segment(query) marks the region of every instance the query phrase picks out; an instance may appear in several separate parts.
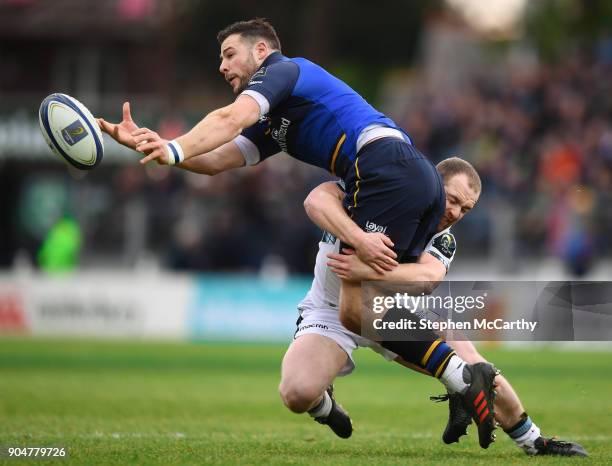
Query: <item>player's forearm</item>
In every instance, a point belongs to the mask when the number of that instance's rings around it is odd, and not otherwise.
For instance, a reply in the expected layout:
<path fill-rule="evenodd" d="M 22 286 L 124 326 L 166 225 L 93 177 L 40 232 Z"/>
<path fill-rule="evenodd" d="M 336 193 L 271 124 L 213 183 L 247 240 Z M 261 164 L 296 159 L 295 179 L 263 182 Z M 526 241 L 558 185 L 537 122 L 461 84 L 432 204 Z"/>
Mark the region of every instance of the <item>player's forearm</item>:
<path fill-rule="evenodd" d="M 178 167 L 195 173 L 202 174 L 212 176 L 218 174 L 220 171 L 211 160 L 208 154 L 201 154 L 185 160 L 176 166 Z"/>
<path fill-rule="evenodd" d="M 335 194 L 319 187 L 317 187 L 309 194 L 304 203 L 305 210 L 310 219 L 320 228 L 331 233 L 345 243 L 352 245 L 356 244 L 359 237 L 364 232 L 350 218 L 345 211 L 340 198 Z"/>
<path fill-rule="evenodd" d="M 232 115 L 227 106 L 210 113 L 191 130 L 184 135 L 176 139 L 183 151 L 185 159 L 183 163 L 187 162 L 191 158 L 211 152 L 224 144 L 229 142 L 239 135 L 242 129 L 240 122 Z"/>
<path fill-rule="evenodd" d="M 425 264 L 413 263 L 402 264 L 390 271 L 386 271 L 382 274 L 374 273 L 376 277 L 371 279 L 407 283 L 412 282 L 438 282 L 444 278 L 437 271 Z"/>
<path fill-rule="evenodd" d="M 429 260 L 425 262 L 402 264 L 390 271 L 386 271 L 383 273 L 378 273 L 360 261 L 359 268 L 363 280 L 387 281 L 408 284 L 414 284 L 420 287 L 425 294 L 431 293 L 445 277 L 446 270 L 443 264 L 438 261 Z M 427 260 L 430 257 L 425 256 Z"/>
<path fill-rule="evenodd" d="M 232 141 L 211 152 L 198 155 L 184 161 L 178 165 L 181 168 L 194 172 L 211 176 L 229 170 L 245 166 L 245 160 L 243 155 L 236 143 Z"/>

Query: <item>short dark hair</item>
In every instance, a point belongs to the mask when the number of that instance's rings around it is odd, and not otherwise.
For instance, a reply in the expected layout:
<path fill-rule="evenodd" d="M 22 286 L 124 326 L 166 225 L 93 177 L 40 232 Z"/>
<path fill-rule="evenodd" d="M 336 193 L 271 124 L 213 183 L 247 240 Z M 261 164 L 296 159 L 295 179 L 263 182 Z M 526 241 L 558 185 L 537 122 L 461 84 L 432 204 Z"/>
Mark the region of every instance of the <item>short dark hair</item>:
<path fill-rule="evenodd" d="M 444 180 L 448 180 L 454 176 L 462 174 L 465 174 L 468 180 L 469 187 L 474 190 L 477 194 L 481 193 L 482 186 L 480 178 L 474 167 L 467 161 L 458 157 L 452 157 L 441 161 L 436 166 L 436 168 Z"/>
<path fill-rule="evenodd" d="M 220 44 L 231 35 L 235 34 L 239 34 L 243 37 L 251 40 L 260 39 L 264 39 L 272 49 L 281 51 L 281 45 L 277 34 L 274 28 L 269 21 L 264 18 L 255 18 L 248 21 L 238 21 L 228 26 L 219 32 L 217 36 L 217 39 Z"/>

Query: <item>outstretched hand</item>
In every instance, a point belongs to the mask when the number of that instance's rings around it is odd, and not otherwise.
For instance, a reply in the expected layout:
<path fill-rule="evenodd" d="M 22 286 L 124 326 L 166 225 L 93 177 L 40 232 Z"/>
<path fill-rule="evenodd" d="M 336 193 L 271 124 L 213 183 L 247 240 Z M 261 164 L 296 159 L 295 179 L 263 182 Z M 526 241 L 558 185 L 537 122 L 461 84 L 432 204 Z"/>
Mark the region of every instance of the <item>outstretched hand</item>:
<path fill-rule="evenodd" d="M 136 150 L 146 155 L 140 162 L 142 165 L 154 160 L 161 165 L 165 165 L 169 164 L 169 155 L 167 145 L 169 141 L 160 137 L 158 133 L 147 128 L 139 128 L 133 132 L 132 135 L 136 144 Z"/>
<path fill-rule="evenodd" d="M 121 122 L 117 124 L 108 122 L 102 118 L 98 118 L 97 121 L 102 131 L 108 134 L 117 142 L 129 148 L 147 155 L 140 161 L 143 165 L 150 161 L 154 160 L 159 164 L 168 164 L 168 155 L 166 151 L 166 145 L 168 141 L 160 137 L 157 133 L 146 128 L 141 128 L 132 120 L 129 101 L 123 104 L 123 118 Z"/>
<path fill-rule="evenodd" d="M 116 141 L 120 144 L 136 151 L 136 142 L 132 134 L 135 131 L 139 128 L 133 120 L 131 116 L 130 107 L 130 103 L 126 101 L 123 105 L 123 120 L 117 124 L 110 123 L 99 117 L 97 120 L 99 126 L 102 131 L 108 134 Z"/>

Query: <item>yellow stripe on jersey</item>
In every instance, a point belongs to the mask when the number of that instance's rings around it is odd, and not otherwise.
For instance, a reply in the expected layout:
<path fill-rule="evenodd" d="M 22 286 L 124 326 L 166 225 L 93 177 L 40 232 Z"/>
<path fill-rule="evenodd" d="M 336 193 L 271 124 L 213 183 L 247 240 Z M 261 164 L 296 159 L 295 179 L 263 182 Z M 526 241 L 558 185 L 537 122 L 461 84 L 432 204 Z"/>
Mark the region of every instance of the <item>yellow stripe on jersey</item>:
<path fill-rule="evenodd" d="M 334 176 L 335 174 L 335 165 L 338 154 L 342 145 L 346 139 L 346 135 L 344 132 L 341 137 L 339 139 L 334 150 L 330 164 L 330 171 Z"/>
<path fill-rule="evenodd" d="M 357 207 L 357 195 L 359 191 L 359 187 L 361 179 L 360 176 L 358 166 L 358 158 L 357 156 L 355 163 L 355 167 L 357 179 L 356 184 L 356 189 L 354 195 L 354 205 L 351 207 Z"/>

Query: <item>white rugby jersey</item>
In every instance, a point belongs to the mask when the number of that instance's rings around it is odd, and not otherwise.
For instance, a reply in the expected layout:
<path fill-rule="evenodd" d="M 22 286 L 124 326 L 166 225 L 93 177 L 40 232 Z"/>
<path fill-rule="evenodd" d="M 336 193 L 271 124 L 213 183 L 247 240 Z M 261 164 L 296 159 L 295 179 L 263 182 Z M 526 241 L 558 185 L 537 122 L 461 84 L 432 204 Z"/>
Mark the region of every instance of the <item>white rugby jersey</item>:
<path fill-rule="evenodd" d="M 299 309 L 303 308 L 328 309 L 326 308 L 338 309 L 341 281 L 327 266 L 328 254 L 338 252 L 340 241 L 336 237 L 329 233 L 325 232 L 319 246 L 314 272 L 314 278 L 310 290 L 298 306 Z M 423 251 L 431 254 L 443 263 L 447 271 L 454 257 L 456 249 L 456 244 L 454 236 L 450 231 L 450 227 L 433 236 Z"/>

